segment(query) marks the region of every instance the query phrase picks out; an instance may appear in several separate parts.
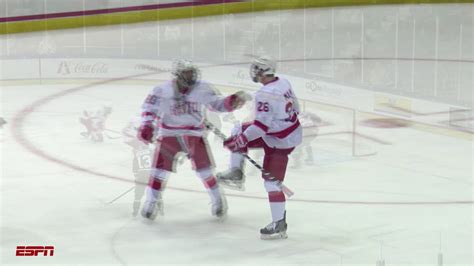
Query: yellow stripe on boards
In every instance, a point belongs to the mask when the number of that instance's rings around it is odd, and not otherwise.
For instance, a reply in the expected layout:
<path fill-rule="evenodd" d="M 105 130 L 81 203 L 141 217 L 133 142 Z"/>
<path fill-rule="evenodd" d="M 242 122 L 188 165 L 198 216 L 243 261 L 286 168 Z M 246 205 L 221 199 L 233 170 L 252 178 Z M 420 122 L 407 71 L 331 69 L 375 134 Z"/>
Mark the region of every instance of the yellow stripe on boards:
<path fill-rule="evenodd" d="M 33 20 L 25 21 L 0 23 L 0 34 L 10 34 L 37 31 L 55 30 L 62 29 L 121 24 L 139 23 L 140 22 L 179 19 L 186 18 L 230 14 L 234 13 L 255 12 L 273 10 L 278 10 L 308 8 L 344 6 L 365 5 L 404 4 L 428 4 L 451 3 L 474 3 L 474 0 L 368 0 L 264 0 L 256 0 L 258 1 L 217 4 L 190 7 L 168 8 L 153 10 L 123 12 L 75 17 L 55 18 L 40 20 Z"/>

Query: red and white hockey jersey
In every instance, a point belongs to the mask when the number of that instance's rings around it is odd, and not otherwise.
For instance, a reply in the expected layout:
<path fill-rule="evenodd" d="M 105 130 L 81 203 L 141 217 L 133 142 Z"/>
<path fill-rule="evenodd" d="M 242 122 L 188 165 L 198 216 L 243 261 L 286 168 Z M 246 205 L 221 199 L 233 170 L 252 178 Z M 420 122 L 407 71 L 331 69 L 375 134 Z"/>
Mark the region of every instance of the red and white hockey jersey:
<path fill-rule="evenodd" d="M 142 122 L 154 121 L 158 117 L 159 125 L 159 129 L 158 136 L 176 136 L 183 135 L 202 136 L 204 127 L 203 121 L 205 108 L 221 112 L 228 112 L 233 111 L 232 102 L 235 98 L 231 96 L 225 97 L 220 96 L 209 84 L 203 81 L 199 81 L 190 89 L 180 93 L 176 87 L 175 82 L 171 80 L 154 88 L 148 96 L 142 106 Z"/>
<path fill-rule="evenodd" d="M 300 110 L 298 101 L 293 91 L 290 83 L 285 78 L 277 78 L 273 81 L 266 84 L 255 93 L 255 119 L 252 125 L 247 128 L 243 133 L 249 141 L 262 137 L 266 144 L 271 147 L 284 149 L 294 147 L 298 145 L 302 142 L 302 128 L 298 120 L 298 114 Z"/>

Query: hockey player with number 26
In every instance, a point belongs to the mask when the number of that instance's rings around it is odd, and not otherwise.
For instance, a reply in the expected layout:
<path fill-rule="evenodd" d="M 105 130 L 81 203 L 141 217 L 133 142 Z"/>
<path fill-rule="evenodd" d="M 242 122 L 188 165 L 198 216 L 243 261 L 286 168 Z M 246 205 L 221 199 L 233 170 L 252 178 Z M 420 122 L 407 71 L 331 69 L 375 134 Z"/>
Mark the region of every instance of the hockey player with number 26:
<path fill-rule="evenodd" d="M 285 204 L 286 200 L 285 195 L 282 190 L 282 183 L 285 177 L 288 160 L 288 156 L 302 140 L 302 128 L 298 120 L 299 106 L 297 99 L 288 80 L 275 76 L 276 62 L 268 57 L 259 57 L 254 60 L 250 68 L 250 75 L 253 81 L 264 85 L 255 93 L 255 120 L 251 123 L 239 125 L 233 129 L 231 137 L 224 141 L 224 145 L 231 151 L 230 169 L 225 172 L 217 174 L 217 178 L 220 183 L 238 187 L 244 182 L 243 165 L 244 158 L 241 153 L 246 153 L 248 148 L 263 148 L 265 154 L 264 159 L 262 176 L 269 200 L 273 222 L 260 230 L 262 239 L 287 238 L 286 232 L 287 228 Z"/>
<path fill-rule="evenodd" d="M 184 60 L 178 60 L 173 63 L 172 73 L 173 79 L 155 87 L 148 96 L 142 106 L 142 121 L 138 133 L 138 138 L 147 144 L 158 140 L 148 185 L 145 191 L 146 199 L 141 212 L 142 216 L 153 220 L 159 211 L 158 202 L 164 189 L 164 185 L 170 173 L 174 171 L 174 163 L 176 155 L 182 152 L 186 153 L 192 162 L 193 167 L 197 175 L 202 181 L 210 196 L 212 204 L 211 211 L 212 215 L 219 217 L 225 216 L 227 210 L 226 201 L 220 190 L 212 169 L 211 153 L 207 148 L 206 141 L 203 136 L 205 130 L 204 119 L 205 108 L 221 112 L 231 112 L 241 107 L 250 96 L 241 91 L 226 97 L 220 96 L 210 85 L 200 79 L 200 72 L 197 66 L 190 61 Z M 159 127 L 158 136 L 154 136 L 155 127 Z"/>

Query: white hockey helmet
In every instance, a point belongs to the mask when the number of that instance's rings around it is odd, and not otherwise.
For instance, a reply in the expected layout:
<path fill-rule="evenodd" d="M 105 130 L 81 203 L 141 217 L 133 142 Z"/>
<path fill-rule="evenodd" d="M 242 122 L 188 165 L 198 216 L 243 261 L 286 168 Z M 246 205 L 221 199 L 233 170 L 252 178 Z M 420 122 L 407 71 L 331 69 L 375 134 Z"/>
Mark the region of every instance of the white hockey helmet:
<path fill-rule="evenodd" d="M 176 79 L 177 82 L 180 87 L 189 87 L 194 85 L 200 78 L 200 73 L 199 69 L 193 62 L 189 60 L 180 59 L 173 62 L 172 70 L 172 74 Z"/>
<path fill-rule="evenodd" d="M 258 78 L 264 76 L 274 76 L 276 71 L 276 61 L 271 58 L 267 56 L 260 56 L 262 57 L 255 58 L 252 63 L 250 67 L 250 75 L 253 81 L 255 82 L 259 82 Z"/>

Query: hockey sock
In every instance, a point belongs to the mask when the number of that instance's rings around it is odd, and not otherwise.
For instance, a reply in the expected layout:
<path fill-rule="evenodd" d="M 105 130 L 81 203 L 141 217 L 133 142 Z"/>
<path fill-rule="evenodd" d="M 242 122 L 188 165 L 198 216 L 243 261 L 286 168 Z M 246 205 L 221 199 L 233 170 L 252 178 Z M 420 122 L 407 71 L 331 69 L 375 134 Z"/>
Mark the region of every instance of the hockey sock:
<path fill-rule="evenodd" d="M 268 194 L 270 206 L 272 217 L 273 222 L 279 221 L 279 220 L 283 219 L 285 210 L 286 201 L 284 193 L 280 191 L 270 191 L 272 192 L 268 192 Z"/>
<path fill-rule="evenodd" d="M 237 153 L 233 152 L 230 157 L 230 168 L 241 168 L 244 161 L 244 158 L 242 154 L 241 153 Z"/>
<path fill-rule="evenodd" d="M 207 169 L 201 169 L 197 171 L 197 176 L 201 179 L 209 194 L 211 198 L 212 202 L 219 200 L 221 196 L 219 188 L 217 181 L 210 168 L 205 168 Z"/>
<path fill-rule="evenodd" d="M 203 182 L 213 202 L 214 202 L 219 199 L 220 199 L 220 191 L 217 182 L 216 178 L 213 176 L 209 176 L 209 177 L 203 180 Z"/>
<path fill-rule="evenodd" d="M 266 180 L 264 183 L 265 188 L 268 194 L 269 202 L 272 215 L 272 220 L 275 222 L 280 220 L 284 218 L 285 209 L 286 201 L 285 194 L 283 193 L 278 185 L 278 181 L 271 181 Z"/>
<path fill-rule="evenodd" d="M 162 185 L 162 181 L 158 179 L 154 178 L 151 178 L 149 183 L 145 191 L 146 193 L 147 200 L 155 201 L 159 198 L 161 191 Z"/>
<path fill-rule="evenodd" d="M 137 201 L 141 200 L 142 196 L 143 198 L 144 192 L 146 187 L 142 184 L 137 183 L 135 184 L 134 195 L 134 199 Z"/>

